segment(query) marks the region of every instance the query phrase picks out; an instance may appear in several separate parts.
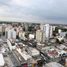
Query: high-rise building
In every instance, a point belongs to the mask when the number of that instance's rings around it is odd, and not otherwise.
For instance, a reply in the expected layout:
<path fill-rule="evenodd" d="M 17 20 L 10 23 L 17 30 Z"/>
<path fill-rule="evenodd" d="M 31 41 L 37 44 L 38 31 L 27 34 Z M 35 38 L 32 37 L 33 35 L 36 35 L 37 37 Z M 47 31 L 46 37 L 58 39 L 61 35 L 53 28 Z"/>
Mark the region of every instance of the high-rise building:
<path fill-rule="evenodd" d="M 0 37 L 2 34 L 2 25 L 0 25 Z"/>
<path fill-rule="evenodd" d="M 36 41 L 38 42 L 42 42 L 42 38 L 43 34 L 41 30 L 40 29 L 36 31 Z"/>
<path fill-rule="evenodd" d="M 50 25 L 49 24 L 45 24 L 44 30 L 45 32 L 45 36 L 47 40 L 49 39 L 50 29 Z"/>
<path fill-rule="evenodd" d="M 12 28 L 13 29 L 9 29 L 7 32 L 7 38 L 10 39 L 16 39 L 16 31 Z"/>
<path fill-rule="evenodd" d="M 45 42 L 47 40 L 48 41 L 50 37 L 51 39 L 53 32 L 53 27 L 51 25 L 47 24 L 41 24 L 40 27 L 40 29 L 36 31 L 36 40 L 39 42 Z"/>
<path fill-rule="evenodd" d="M 19 34 L 19 38 L 23 40 L 27 39 L 25 37 L 25 32 L 24 31 L 20 31 Z"/>
<path fill-rule="evenodd" d="M 53 34 L 53 26 L 50 26 L 50 32 L 49 37 L 52 38 Z"/>
<path fill-rule="evenodd" d="M 45 42 L 45 26 L 46 25 L 42 24 L 41 23 L 40 28 L 42 32 L 42 42 Z"/>
<path fill-rule="evenodd" d="M 45 40 L 48 40 L 50 35 L 50 25 L 48 24 L 43 24 L 40 26 L 43 33 L 43 34 L 42 38 L 43 37 L 42 41 L 45 42 Z"/>
<path fill-rule="evenodd" d="M 26 31 L 28 31 L 28 28 L 29 24 L 28 23 L 24 23 L 25 32 Z"/>
<path fill-rule="evenodd" d="M 42 31 L 43 35 L 42 36 L 42 42 L 45 42 L 45 40 L 49 40 L 50 37 L 51 39 L 53 32 L 53 27 L 51 25 L 47 24 L 41 24 L 40 27 Z"/>

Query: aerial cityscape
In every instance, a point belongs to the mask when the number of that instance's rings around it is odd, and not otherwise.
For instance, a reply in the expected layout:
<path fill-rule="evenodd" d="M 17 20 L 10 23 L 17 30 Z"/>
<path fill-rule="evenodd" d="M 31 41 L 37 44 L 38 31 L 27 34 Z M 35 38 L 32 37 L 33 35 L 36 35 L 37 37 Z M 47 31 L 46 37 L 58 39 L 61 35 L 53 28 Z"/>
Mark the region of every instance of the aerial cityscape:
<path fill-rule="evenodd" d="M 10 23 L 9 22 L 7 23 L 2 23 L 4 22 L 0 23 L 0 67 L 3 67 L 1 66 L 6 67 L 67 67 L 67 25 L 57 24 L 59 25 L 55 24 L 42 24 L 36 23 L 38 24 L 34 23 L 15 23 L 17 22 L 13 23 L 14 22 Z"/>
<path fill-rule="evenodd" d="M 0 67 L 67 67 L 67 0 L 0 0 Z"/>

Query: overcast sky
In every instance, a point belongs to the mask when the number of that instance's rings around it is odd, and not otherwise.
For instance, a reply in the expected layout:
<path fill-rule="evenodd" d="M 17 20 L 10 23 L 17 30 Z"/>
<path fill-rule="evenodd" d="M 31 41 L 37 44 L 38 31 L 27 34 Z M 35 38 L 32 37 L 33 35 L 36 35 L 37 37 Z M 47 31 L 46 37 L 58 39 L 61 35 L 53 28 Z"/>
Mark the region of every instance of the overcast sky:
<path fill-rule="evenodd" d="M 5 20 L 10 21 L 14 20 L 12 21 L 27 21 L 30 22 L 28 21 L 33 22 L 42 22 L 46 23 L 44 22 L 49 23 L 66 23 L 67 25 L 67 0 L 0 0 L 0 20 Z"/>

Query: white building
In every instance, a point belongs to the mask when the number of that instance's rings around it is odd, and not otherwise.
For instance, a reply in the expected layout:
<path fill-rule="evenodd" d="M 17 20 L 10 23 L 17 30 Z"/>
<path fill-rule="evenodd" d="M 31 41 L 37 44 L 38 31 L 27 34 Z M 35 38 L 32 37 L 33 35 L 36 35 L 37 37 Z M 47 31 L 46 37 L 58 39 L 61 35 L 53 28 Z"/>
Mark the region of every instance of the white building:
<path fill-rule="evenodd" d="M 67 32 L 62 32 L 59 34 L 61 37 L 65 37 L 67 33 Z"/>
<path fill-rule="evenodd" d="M 49 40 L 50 37 L 52 37 L 52 33 L 53 29 L 52 31 L 52 26 L 48 25 L 50 24 L 47 24 L 43 25 L 43 29 L 42 27 L 43 31 L 43 41 L 48 40 Z"/>
<path fill-rule="evenodd" d="M 60 28 L 58 31 L 59 35 L 62 31 Z"/>
<path fill-rule="evenodd" d="M 15 32 L 14 28 L 10 28 L 8 27 L 6 31 L 6 37 L 9 39 L 16 39 L 16 30 Z"/>
<path fill-rule="evenodd" d="M 50 31 L 49 37 L 52 38 L 53 34 L 53 26 L 50 26 L 50 30 L 49 33 Z"/>
<path fill-rule="evenodd" d="M 16 48 L 16 44 L 14 45 L 12 45 L 11 40 L 7 39 L 7 44 L 10 50 L 11 51 Z"/>
<path fill-rule="evenodd" d="M 39 51 L 37 49 L 30 47 L 28 48 L 27 49 L 28 53 L 32 56 L 35 57 L 40 55 Z"/>
<path fill-rule="evenodd" d="M 43 37 L 42 42 L 45 42 L 45 40 L 49 40 L 50 37 L 51 39 L 53 32 L 53 26 L 52 26 L 48 24 L 41 24 L 40 26 L 40 30 L 41 29 L 43 33 L 42 37 L 42 39 Z"/>
<path fill-rule="evenodd" d="M 45 29 L 44 27 L 45 35 L 45 36 L 47 40 L 49 39 L 50 29 L 50 25 L 49 24 L 45 24 Z"/>
<path fill-rule="evenodd" d="M 32 57 L 25 51 L 23 51 L 19 48 L 16 49 L 16 50 L 21 56 L 22 58 L 23 56 L 24 60 L 28 61 L 32 59 Z"/>
<path fill-rule="evenodd" d="M 2 54 L 0 52 L 0 67 L 4 66 L 5 64 L 5 62 Z"/>
<path fill-rule="evenodd" d="M 29 38 L 30 40 L 34 39 L 35 35 L 33 34 L 29 34 Z"/>
<path fill-rule="evenodd" d="M 47 63 L 44 67 L 65 67 L 60 64 L 56 62 L 49 62 L 51 63 Z"/>

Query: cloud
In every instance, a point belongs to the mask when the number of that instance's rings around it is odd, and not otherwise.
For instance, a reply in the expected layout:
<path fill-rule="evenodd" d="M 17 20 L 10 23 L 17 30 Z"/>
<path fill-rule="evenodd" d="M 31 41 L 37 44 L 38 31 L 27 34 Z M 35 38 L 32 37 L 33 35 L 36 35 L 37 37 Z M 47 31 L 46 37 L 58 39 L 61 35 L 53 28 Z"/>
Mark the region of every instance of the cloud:
<path fill-rule="evenodd" d="M 10 0 L 9 3 L 9 4 L 14 5 L 27 7 L 32 5 L 31 4 L 32 0 Z"/>
<path fill-rule="evenodd" d="M 4 14 L 7 13 L 8 9 L 6 6 L 1 6 L 0 9 L 0 14 Z"/>
<path fill-rule="evenodd" d="M 22 20 L 26 21 L 24 20 L 29 21 L 37 21 L 35 22 L 39 21 L 37 22 L 41 21 L 39 22 L 43 21 L 42 22 L 48 21 L 52 22 L 50 21 L 61 21 L 66 22 L 67 20 L 67 0 L 35 0 L 37 1 L 31 0 L 4 0 L 6 1 L 0 0 L 0 15 L 3 19 L 3 17 L 10 18 L 10 20 L 14 19 L 12 20 L 17 20 L 18 18 L 18 21 L 22 19 Z"/>

